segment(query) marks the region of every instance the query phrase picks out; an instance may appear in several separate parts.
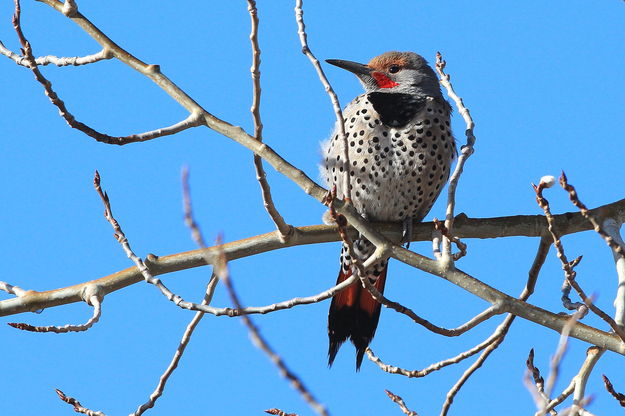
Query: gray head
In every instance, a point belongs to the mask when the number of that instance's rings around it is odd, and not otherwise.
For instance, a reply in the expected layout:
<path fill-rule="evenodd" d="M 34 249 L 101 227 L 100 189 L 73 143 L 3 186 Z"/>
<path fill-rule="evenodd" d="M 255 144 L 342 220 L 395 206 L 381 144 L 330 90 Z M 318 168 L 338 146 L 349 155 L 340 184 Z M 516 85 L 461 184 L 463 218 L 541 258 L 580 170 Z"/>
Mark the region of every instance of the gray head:
<path fill-rule="evenodd" d="M 436 74 L 423 57 L 413 52 L 397 52 L 393 51 L 385 53 L 374 58 L 366 65 L 350 61 L 340 60 L 327 60 L 326 62 L 352 72 L 359 78 L 367 93 L 374 92 L 400 93 L 424 96 L 441 97 L 440 86 Z"/>

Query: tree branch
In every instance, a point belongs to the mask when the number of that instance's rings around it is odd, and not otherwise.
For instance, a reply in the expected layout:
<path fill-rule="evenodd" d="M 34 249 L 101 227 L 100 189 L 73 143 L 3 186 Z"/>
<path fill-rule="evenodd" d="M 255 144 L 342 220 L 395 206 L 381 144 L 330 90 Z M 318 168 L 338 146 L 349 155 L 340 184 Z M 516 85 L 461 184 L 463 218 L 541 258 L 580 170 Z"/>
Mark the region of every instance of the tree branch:
<path fill-rule="evenodd" d="M 251 23 L 251 27 L 250 40 L 252 48 L 252 65 L 250 70 L 253 83 L 253 101 L 251 109 L 254 125 L 254 136 L 261 143 L 263 126 L 260 113 L 260 103 L 261 93 L 260 72 L 261 52 L 258 41 L 258 30 L 259 22 L 255 0 L 248 0 L 248 11 L 250 15 Z M 294 231 L 294 227 L 286 223 L 278 211 L 272 198 L 270 186 L 267 180 L 261 156 L 255 154 L 253 158 L 257 181 L 258 181 L 261 188 L 261 193 L 265 209 L 275 224 L 283 239 L 287 239 Z"/>
<path fill-rule="evenodd" d="M 303 0 L 296 0 L 295 12 L 299 38 L 302 48 L 302 53 L 306 55 L 315 69 L 320 80 L 323 85 L 325 90 L 329 96 L 336 116 L 336 125 L 338 132 L 342 139 L 343 151 L 343 159 L 345 166 L 343 173 L 343 193 L 342 198 L 351 201 L 350 176 L 351 165 L 349 155 L 348 140 L 344 125 L 344 121 L 340 104 L 337 96 L 329 82 L 319 62 L 310 49 L 308 45 L 306 30 L 305 24 L 303 18 L 304 13 L 303 8 Z"/>
<path fill-rule="evenodd" d="M 439 51 L 436 56 L 436 63 L 435 67 L 440 77 L 440 82 L 446 89 L 449 97 L 453 99 L 459 112 L 465 121 L 467 127 L 465 133 L 467 140 L 466 144 L 461 147 L 461 153 L 459 157 L 450 179 L 447 193 L 448 199 L 446 211 L 445 227 L 452 236 L 453 234 L 453 227 L 455 203 L 455 194 L 457 186 L 465 164 L 468 158 L 473 154 L 474 150 L 475 137 L 473 133 L 474 123 L 469 111 L 464 105 L 463 100 L 456 94 L 450 81 L 451 76 L 444 72 L 446 64 Z M 453 260 L 451 253 L 451 244 L 452 240 L 443 234 L 443 247 L 442 260 L 447 266 L 445 267 L 451 267 Z"/>

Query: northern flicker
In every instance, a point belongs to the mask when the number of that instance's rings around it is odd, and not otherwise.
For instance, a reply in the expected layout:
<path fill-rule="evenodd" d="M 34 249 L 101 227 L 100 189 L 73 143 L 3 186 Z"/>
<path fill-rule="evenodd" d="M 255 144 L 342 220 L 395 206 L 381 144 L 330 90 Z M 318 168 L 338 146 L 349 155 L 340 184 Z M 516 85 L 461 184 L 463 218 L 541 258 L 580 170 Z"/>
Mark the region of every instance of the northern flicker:
<path fill-rule="evenodd" d="M 366 92 L 357 97 L 344 109 L 343 114 L 348 147 L 351 196 L 355 208 L 366 219 L 374 221 L 402 222 L 405 228 L 413 220 L 422 220 L 431 208 L 449 176 L 451 162 L 456 153 L 455 144 L 450 128 L 450 105 L 442 95 L 436 74 L 423 57 L 411 52 L 388 52 L 374 58 L 367 65 L 343 60 L 326 60 L 331 64 L 356 74 Z M 342 343 L 349 338 L 356 348 L 356 370 L 360 368 L 365 351 L 374 336 L 378 324 L 381 306 L 360 283 L 356 282 L 333 297 L 328 318 L 329 349 L 328 358 L 331 366 Z M 338 198 L 344 198 L 343 172 L 347 169 L 344 158 L 344 144 L 337 125 L 332 135 L 323 145 L 325 157 L 321 170 L 329 188 L 336 187 Z M 367 278 L 381 293 L 384 289 L 387 272 L 388 258 L 366 269 Z M 355 270 L 346 248 L 342 247 L 337 284 L 352 276 Z M 353 244 L 355 254 L 364 262 L 376 248 L 361 235 Z"/>

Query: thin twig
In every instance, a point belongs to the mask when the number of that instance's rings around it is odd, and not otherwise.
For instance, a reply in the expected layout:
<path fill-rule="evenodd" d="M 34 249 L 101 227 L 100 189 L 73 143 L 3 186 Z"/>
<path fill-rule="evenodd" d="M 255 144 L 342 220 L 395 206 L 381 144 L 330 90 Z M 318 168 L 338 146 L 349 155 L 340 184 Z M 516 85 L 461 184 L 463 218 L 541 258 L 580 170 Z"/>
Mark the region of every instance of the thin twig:
<path fill-rule="evenodd" d="M 500 338 L 502 332 L 505 328 L 500 325 L 494 333 L 487 339 L 474 347 L 451 358 L 434 363 L 423 369 L 419 370 L 409 370 L 399 367 L 383 363 L 379 357 L 375 356 L 374 352 L 369 347 L 366 351 L 368 359 L 377 365 L 381 370 L 391 374 L 403 375 L 409 378 L 419 378 L 424 377 L 435 371 L 437 371 L 450 365 L 457 364 L 483 350 Z"/>
<path fill-rule="evenodd" d="M 15 13 L 13 17 L 13 25 L 22 46 L 23 54 L 23 62 L 33 73 L 36 79 L 44 88 L 46 96 L 50 99 L 51 103 L 57 107 L 60 114 L 71 127 L 79 130 L 100 142 L 119 145 L 150 140 L 155 138 L 174 134 L 192 127 L 198 127 L 201 123 L 201 117 L 199 113 L 195 112 L 191 113 L 185 120 L 167 127 L 142 133 L 122 137 L 120 136 L 112 136 L 98 132 L 82 122 L 76 120 L 74 116 L 70 113 L 65 104 L 59 97 L 52 87 L 52 83 L 46 78 L 43 75 L 39 69 L 30 44 L 23 34 L 20 22 L 20 11 L 19 0 L 15 0 Z"/>
<path fill-rule="evenodd" d="M 350 174 L 351 166 L 348 148 L 348 139 L 345 130 L 344 121 L 340 104 L 337 96 L 327 78 L 319 62 L 310 49 L 307 39 L 306 29 L 303 17 L 304 13 L 303 8 L 303 0 L 296 0 L 295 13 L 298 30 L 298 34 L 302 48 L 302 53 L 306 55 L 312 64 L 331 101 L 336 117 L 338 133 L 342 139 L 343 151 L 342 157 L 344 162 L 342 196 L 347 202 L 351 201 Z"/>
<path fill-rule="evenodd" d="M 29 291 L 23 289 L 18 286 L 12 285 L 7 282 L 1 281 L 0 282 L 0 290 L 4 291 L 10 294 L 16 295 L 17 297 L 21 297 L 27 294 Z"/>
<path fill-rule="evenodd" d="M 403 399 L 399 396 L 395 394 L 388 390 L 384 390 L 389 398 L 400 407 L 401 411 L 406 415 L 411 416 L 418 416 L 417 412 L 410 410 L 406 405 Z"/>
<path fill-rule="evenodd" d="M 620 393 L 615 390 L 611 382 L 607 376 L 606 375 L 602 375 L 606 390 L 618 401 L 621 407 L 625 407 L 625 394 Z"/>
<path fill-rule="evenodd" d="M 560 185 L 569 193 L 569 197 L 572 202 L 580 211 L 583 216 L 592 224 L 594 229 L 605 241 L 612 250 L 616 266 L 619 281 L 616 298 L 614 302 L 615 310 L 615 321 L 621 328 L 625 323 L 625 245 L 619 231 L 621 224 L 616 221 L 612 218 L 608 217 L 601 222 L 597 219 L 579 199 L 579 197 L 574 187 L 570 185 L 564 172 L 562 172 L 560 179 Z"/>
<path fill-rule="evenodd" d="M 572 328 L 580 318 L 584 316 L 586 312 L 583 308 L 581 308 L 571 316 L 567 324 L 563 329 L 560 336 L 557 350 L 550 362 L 550 372 L 545 385 L 545 392 L 547 397 L 551 397 L 552 392 L 559 375 L 560 365 L 568 347 L 569 334 Z"/>
<path fill-rule="evenodd" d="M 551 213 L 548 200 L 543 195 L 543 190 L 551 185 L 551 181 L 544 181 L 541 179 L 539 185 L 532 185 L 536 194 L 536 200 L 539 206 L 543 209 L 548 225 L 548 230 L 553 240 L 557 255 L 561 262 L 565 273 L 565 279 L 576 291 L 586 306 L 594 313 L 606 322 L 619 337 L 625 342 L 625 332 L 612 318 L 599 308 L 593 304 L 592 300 L 588 297 L 576 280 L 576 274 L 574 267 L 579 261 L 578 259 L 571 261 L 567 259 L 558 231 L 555 229 L 553 217 Z"/>
<path fill-rule="evenodd" d="M 440 82 L 445 88 L 449 97 L 453 100 L 456 105 L 458 111 L 465 121 L 466 125 L 465 135 L 467 140 L 465 145 L 461 146 L 461 153 L 456 164 L 454 171 L 450 177 L 447 195 L 448 199 L 447 203 L 445 223 L 445 227 L 450 235 L 454 235 L 453 227 L 454 223 L 455 195 L 456 189 L 465 164 L 467 160 L 474 152 L 474 146 L 476 139 L 473 132 L 475 125 L 469 111 L 465 106 L 461 97 L 456 94 L 450 81 L 451 76 L 444 72 L 446 61 L 444 61 L 440 52 L 436 53 L 436 63 L 435 67 L 440 77 Z M 451 254 L 451 240 L 443 235 L 443 250 L 442 259 L 446 267 L 451 267 L 451 262 L 454 260 Z"/>
<path fill-rule="evenodd" d="M 544 390 L 544 380 L 540 373 L 539 369 L 534 365 L 534 349 L 532 348 L 529 353 L 528 357 L 526 361 L 526 365 L 528 370 L 524 379 L 526 385 L 531 386 L 529 382 L 529 375 L 531 374 L 534 383 L 530 391 L 535 393 L 535 402 L 539 408 L 543 408 L 550 402 L 550 398 L 546 394 Z M 550 414 L 557 415 L 557 413 L 553 410 L 549 410 Z"/>
<path fill-rule="evenodd" d="M 104 412 L 90 410 L 90 409 L 83 407 L 79 401 L 71 397 L 67 397 L 60 389 L 54 389 L 61 400 L 73 406 L 75 412 L 87 415 L 88 416 L 105 416 Z"/>
<path fill-rule="evenodd" d="M 584 407 L 592 401 L 592 397 L 586 397 L 585 392 L 586 386 L 593 368 L 605 351 L 605 349 L 595 346 L 594 346 L 587 349 L 586 358 L 579 372 L 573 379 L 575 383 L 575 387 L 573 395 L 573 405 L 571 408 L 571 415 L 575 416 L 583 414 Z"/>
<path fill-rule="evenodd" d="M 550 412 L 550 414 L 554 414 L 552 412 L 554 408 L 566 400 L 573 392 L 575 388 L 575 382 L 573 379 L 568 386 L 562 392 L 559 396 L 552 400 L 541 409 L 536 412 L 534 416 L 542 416 L 546 414 L 546 412 Z"/>
<path fill-rule="evenodd" d="M 562 172 L 559 181 L 560 185 L 568 192 L 571 201 L 580 211 L 583 216 L 592 224 L 595 231 L 603 238 L 610 248 L 625 258 L 625 248 L 608 233 L 604 229 L 600 222 L 591 214 L 586 206 L 579 199 L 579 197 L 574 187 L 568 183 L 567 177 L 564 172 Z"/>
<path fill-rule="evenodd" d="M 52 55 L 43 56 L 35 58 L 36 65 L 41 66 L 45 66 L 51 64 L 59 67 L 68 66 L 78 66 L 90 64 L 105 60 L 111 59 L 113 57 L 108 49 L 103 49 L 99 52 L 81 57 L 59 57 Z M 30 68 L 31 66 L 31 61 L 27 58 L 14 53 L 10 50 L 0 41 L 0 53 L 12 60 L 18 65 Z"/>
<path fill-rule="evenodd" d="M 322 404 L 316 400 L 312 394 L 305 386 L 298 376 L 290 370 L 282 358 L 273 350 L 255 325 L 250 317 L 246 315 L 242 315 L 243 322 L 247 328 L 253 344 L 263 351 L 277 367 L 281 375 L 287 379 L 291 385 L 318 414 L 327 416 L 328 412 Z M 188 173 L 183 173 L 183 189 L 185 213 L 185 222 L 190 228 L 195 241 L 201 249 L 207 249 L 206 244 L 199 227 L 194 219 L 188 181 Z M 242 310 L 242 306 L 229 275 L 226 256 L 223 249 L 214 265 L 214 273 L 226 287 L 232 302 L 237 310 Z M 221 246 L 221 240 L 216 243 Z"/>
<path fill-rule="evenodd" d="M 548 402 L 543 402 L 538 405 L 539 409 L 534 416 L 543 416 L 548 412 L 553 413 L 553 409 L 564 401 L 568 397 L 575 392 L 574 403 L 572 407 L 561 412 L 560 414 L 586 414 L 583 408 L 589 401 L 589 398 L 584 397 L 584 392 L 587 381 L 596 363 L 603 353 L 604 349 L 595 346 L 588 348 L 586 354 L 586 358 L 579 371 L 572 379 L 569 384 L 558 397 Z"/>
<path fill-rule="evenodd" d="M 250 39 L 252 50 L 252 65 L 250 70 L 253 84 L 253 101 L 251 109 L 254 125 L 254 136 L 260 143 L 263 140 L 262 135 L 263 126 L 260 113 L 261 93 L 260 70 L 261 56 L 261 52 L 258 41 L 258 32 L 259 22 L 255 0 L 248 0 L 248 11 L 250 15 L 251 23 L 251 28 Z M 258 154 L 254 154 L 253 158 L 257 181 L 259 182 L 264 206 L 279 232 L 282 239 L 286 240 L 294 231 L 294 227 L 286 223 L 278 211 L 272 198 L 270 186 L 267 180 L 266 173 L 264 169 L 262 159 Z"/>
<path fill-rule="evenodd" d="M 68 324 L 63 326 L 35 326 L 25 323 L 8 323 L 8 325 L 17 329 L 33 332 L 52 333 L 58 333 L 81 332 L 86 331 L 91 328 L 94 324 L 98 322 L 101 316 L 101 299 L 99 295 L 91 295 L 86 302 L 93 306 L 93 315 L 88 321 L 83 324 L 76 325 L 72 324 Z"/>
<path fill-rule="evenodd" d="M 129 242 L 122 230 L 121 226 L 113 216 L 109 198 L 106 192 L 103 191 L 100 185 L 100 176 L 97 170 L 94 177 L 94 187 L 101 199 L 105 208 L 104 216 L 113 228 L 115 239 L 119 242 L 127 256 L 135 264 L 145 281 L 158 287 L 162 294 L 177 305 L 185 301 L 181 297 L 173 293 L 164 285 L 160 279 L 154 277 L 144 261 L 135 254 L 132 250 Z"/>
<path fill-rule="evenodd" d="M 467 255 L 467 245 L 460 240 L 457 236 L 450 235 L 449 231 L 446 227 L 444 223 L 440 221 L 436 218 L 434 218 L 433 221 L 435 228 L 440 234 L 448 240 L 455 244 L 459 251 L 459 252 L 452 254 L 453 261 L 456 261 L 463 257 Z M 434 243 L 435 251 L 435 256 L 440 254 L 439 244 Z M 438 248 L 438 252 L 436 251 Z"/>

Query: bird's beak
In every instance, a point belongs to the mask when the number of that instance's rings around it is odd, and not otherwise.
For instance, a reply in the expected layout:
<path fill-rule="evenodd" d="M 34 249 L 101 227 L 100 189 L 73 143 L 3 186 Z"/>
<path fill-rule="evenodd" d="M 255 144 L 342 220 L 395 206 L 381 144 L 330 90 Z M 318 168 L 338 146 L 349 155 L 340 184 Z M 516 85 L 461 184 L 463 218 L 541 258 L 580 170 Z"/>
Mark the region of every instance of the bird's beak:
<path fill-rule="evenodd" d="M 370 75 L 372 69 L 366 65 L 351 61 L 341 60 L 329 59 L 325 61 L 330 64 L 349 71 L 353 73 L 359 77 L 366 75 Z"/>

